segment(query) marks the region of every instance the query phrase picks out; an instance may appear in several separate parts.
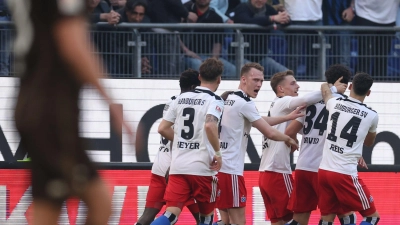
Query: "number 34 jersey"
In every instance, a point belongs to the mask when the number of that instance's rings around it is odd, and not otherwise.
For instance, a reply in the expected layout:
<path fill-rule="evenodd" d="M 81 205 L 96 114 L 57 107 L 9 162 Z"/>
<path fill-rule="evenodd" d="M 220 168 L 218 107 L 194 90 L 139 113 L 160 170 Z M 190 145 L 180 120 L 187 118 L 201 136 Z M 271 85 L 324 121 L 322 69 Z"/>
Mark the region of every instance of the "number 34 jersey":
<path fill-rule="evenodd" d="M 303 128 L 300 132 L 302 135 L 302 139 L 298 159 L 296 165 L 296 169 L 314 172 L 318 172 L 319 167 L 322 159 L 323 149 L 325 141 L 329 113 L 326 109 L 325 104 L 323 100 L 307 107 L 306 112 L 304 117 L 300 117 L 295 120 L 303 124 Z M 337 98 L 340 97 L 348 97 L 340 94 L 334 93 L 333 96 Z"/>
<path fill-rule="evenodd" d="M 216 171 L 212 171 L 209 167 L 215 152 L 208 139 L 204 128 L 206 117 L 206 115 L 211 115 L 216 117 L 219 123 L 224 107 L 224 103 L 222 99 L 207 88 L 202 87 L 198 87 L 192 91 L 183 93 L 170 105 L 170 108 L 163 119 L 174 123 L 174 139 L 172 147 L 172 160 L 170 170 L 170 174 L 186 174 L 204 176 L 211 176 L 216 174 Z"/>
<path fill-rule="evenodd" d="M 326 108 L 329 112 L 326 141 L 324 147 L 322 160 L 320 168 L 326 170 L 354 176 L 357 176 L 357 166 L 359 158 L 362 157 L 363 144 L 368 132 L 374 133 L 376 130 L 378 122 L 378 114 L 373 110 L 354 98 L 349 97 L 347 98 L 332 98 L 328 100 Z"/>

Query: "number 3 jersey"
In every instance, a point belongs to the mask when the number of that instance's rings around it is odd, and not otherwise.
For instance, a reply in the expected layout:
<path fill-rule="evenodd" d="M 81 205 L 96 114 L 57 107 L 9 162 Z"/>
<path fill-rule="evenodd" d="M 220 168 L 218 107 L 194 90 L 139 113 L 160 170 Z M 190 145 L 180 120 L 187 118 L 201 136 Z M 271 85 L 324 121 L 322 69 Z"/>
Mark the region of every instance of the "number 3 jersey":
<path fill-rule="evenodd" d="M 221 122 L 220 139 L 221 142 L 220 146 L 222 155 L 222 166 L 220 171 L 228 174 L 243 175 L 245 154 L 247 148 L 249 135 L 252 124 L 251 123 L 261 118 L 261 117 L 256 108 L 255 103 L 240 90 L 233 92 L 233 94 L 229 95 L 225 102 L 225 106 Z"/>
<path fill-rule="evenodd" d="M 165 176 L 167 171 L 170 166 L 171 162 L 171 142 L 167 139 L 163 137 L 160 135 L 161 140 L 160 141 L 159 151 L 158 152 L 154 160 L 154 162 L 152 168 L 152 173 L 161 176 Z M 168 102 L 165 105 L 163 112 L 163 116 L 165 116 L 171 104 L 179 95 L 175 95 L 177 96 L 172 96 Z"/>
<path fill-rule="evenodd" d="M 359 158 L 362 157 L 363 144 L 368 132 L 375 133 L 378 122 L 378 114 L 356 99 L 350 97 L 346 98 L 333 98 L 329 99 L 326 105 L 326 108 L 329 112 L 327 132 L 320 169 L 331 171 L 354 176 L 357 176 L 357 166 Z"/>
<path fill-rule="evenodd" d="M 303 125 L 303 129 L 299 132 L 302 134 L 302 139 L 298 159 L 296 165 L 296 169 L 314 172 L 318 172 L 319 167 L 322 159 L 323 149 L 325 141 L 326 135 L 327 125 L 329 113 L 326 109 L 323 99 L 315 104 L 307 107 L 306 110 L 305 116 L 295 119 Z M 340 97 L 346 98 L 347 96 L 335 93 L 332 95 L 337 98 Z"/>
<path fill-rule="evenodd" d="M 215 153 L 215 151 L 208 140 L 204 127 L 206 118 L 206 115 L 211 115 L 217 118 L 217 122 L 220 120 L 224 106 L 224 103 L 222 99 L 207 88 L 203 87 L 198 87 L 192 91 L 183 93 L 170 105 L 170 108 L 163 119 L 174 123 L 174 138 L 172 150 L 172 160 L 170 170 L 170 174 L 185 174 L 205 176 L 211 176 L 216 174 L 216 171 L 212 171 L 210 168 L 210 164 Z"/>

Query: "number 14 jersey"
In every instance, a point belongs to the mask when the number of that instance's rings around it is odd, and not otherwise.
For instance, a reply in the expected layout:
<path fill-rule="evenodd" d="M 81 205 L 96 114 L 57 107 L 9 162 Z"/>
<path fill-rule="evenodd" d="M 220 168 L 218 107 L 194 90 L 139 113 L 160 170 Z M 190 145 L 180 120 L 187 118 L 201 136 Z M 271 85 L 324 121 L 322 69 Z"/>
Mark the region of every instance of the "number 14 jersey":
<path fill-rule="evenodd" d="M 172 160 L 170 170 L 170 174 L 186 174 L 204 176 L 211 176 L 216 174 L 216 171 L 212 171 L 209 167 L 215 152 L 208 139 L 204 128 L 206 117 L 208 114 L 216 117 L 219 121 L 221 117 L 224 106 L 224 103 L 222 99 L 207 88 L 202 87 L 198 87 L 192 91 L 183 93 L 170 105 L 170 108 L 163 119 L 174 123 L 174 139 L 172 147 Z"/>
<path fill-rule="evenodd" d="M 355 176 L 357 176 L 357 169 L 358 159 L 362 156 L 363 144 L 368 132 L 375 133 L 378 122 L 378 114 L 356 99 L 349 97 L 347 98 L 333 98 L 329 99 L 326 105 L 326 108 L 329 112 L 326 141 L 324 147 L 322 161 L 320 167 L 321 169 L 340 173 Z"/>

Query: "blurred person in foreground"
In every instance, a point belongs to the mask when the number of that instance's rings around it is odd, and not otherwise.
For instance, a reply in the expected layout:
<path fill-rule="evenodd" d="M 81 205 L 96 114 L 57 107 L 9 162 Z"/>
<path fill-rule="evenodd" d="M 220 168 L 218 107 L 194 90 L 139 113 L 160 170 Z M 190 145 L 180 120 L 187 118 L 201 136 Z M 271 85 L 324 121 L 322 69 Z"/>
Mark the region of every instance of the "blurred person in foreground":
<path fill-rule="evenodd" d="M 66 0 L 62 1 L 44 0 L 15 1 L 11 0 L 8 3 L 11 11 L 13 12 L 17 35 L 15 42 L 16 71 L 20 78 L 20 88 L 15 111 L 16 126 L 21 136 L 21 143 L 31 157 L 31 173 L 33 202 L 34 206 L 33 219 L 33 225 L 44 225 L 57 224 L 63 202 L 71 196 L 76 196 L 84 201 L 88 208 L 86 224 L 105 225 L 108 221 L 111 211 L 111 196 L 106 184 L 101 180 L 94 166 L 85 153 L 83 144 L 79 136 L 79 109 L 78 105 L 80 89 L 84 84 L 89 84 L 95 87 L 108 104 L 113 103 L 99 81 L 100 75 L 100 63 L 90 52 L 90 44 L 87 37 L 87 30 L 85 1 L 77 0 Z M 116 127 L 122 125 L 132 138 L 132 131 L 115 109 L 111 108 L 110 114 L 116 122 Z"/>

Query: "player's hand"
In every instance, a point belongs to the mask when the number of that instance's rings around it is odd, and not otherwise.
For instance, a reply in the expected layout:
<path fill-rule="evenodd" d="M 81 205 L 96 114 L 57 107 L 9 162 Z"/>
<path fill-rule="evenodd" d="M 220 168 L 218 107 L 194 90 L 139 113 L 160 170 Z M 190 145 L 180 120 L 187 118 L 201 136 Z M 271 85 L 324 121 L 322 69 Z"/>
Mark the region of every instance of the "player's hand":
<path fill-rule="evenodd" d="M 298 147 L 298 141 L 294 139 L 290 138 L 289 139 L 288 141 L 285 141 L 285 144 L 289 147 L 291 148 L 291 152 L 293 152 L 298 149 L 299 145 Z"/>
<path fill-rule="evenodd" d="M 334 84 L 334 86 L 337 88 L 337 92 L 343 94 L 346 90 L 347 88 L 347 84 L 341 83 L 341 81 L 343 78 L 344 77 L 340 77 Z"/>
<path fill-rule="evenodd" d="M 234 91 L 225 91 L 220 97 L 225 101 L 227 99 L 228 95 L 232 94 Z"/>
<path fill-rule="evenodd" d="M 297 117 L 301 117 L 305 116 L 304 110 L 306 107 L 306 105 L 301 106 L 297 107 L 294 111 L 287 115 L 287 119 L 289 120 L 293 120 L 299 118 Z"/>
<path fill-rule="evenodd" d="M 363 158 L 362 156 L 358 161 L 358 166 L 362 168 L 368 169 L 368 167 L 364 159 Z"/>
<path fill-rule="evenodd" d="M 353 10 L 350 6 L 349 8 L 345 9 L 342 14 L 342 18 L 347 22 L 351 22 L 353 19 L 355 15 Z"/>
<path fill-rule="evenodd" d="M 210 169 L 215 171 L 219 171 L 221 169 L 222 163 L 222 157 L 220 156 L 214 155 L 214 156 L 210 165 Z"/>

